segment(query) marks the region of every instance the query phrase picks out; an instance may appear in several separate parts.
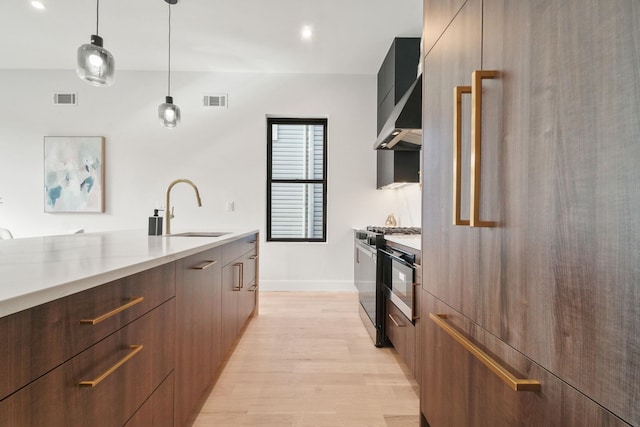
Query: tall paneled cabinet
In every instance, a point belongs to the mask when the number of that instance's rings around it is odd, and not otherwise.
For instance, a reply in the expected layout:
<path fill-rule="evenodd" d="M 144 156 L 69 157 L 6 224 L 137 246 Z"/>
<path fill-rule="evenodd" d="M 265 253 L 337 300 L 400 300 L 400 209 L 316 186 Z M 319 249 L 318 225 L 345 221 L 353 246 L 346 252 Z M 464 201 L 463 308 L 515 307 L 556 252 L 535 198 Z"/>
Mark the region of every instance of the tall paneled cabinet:
<path fill-rule="evenodd" d="M 423 95 L 423 223 L 422 368 L 421 409 L 424 425 L 438 426 L 511 425 L 577 426 L 590 425 L 640 425 L 640 210 L 640 26 L 640 3 L 636 0 L 597 1 L 569 0 L 425 0 Z"/>

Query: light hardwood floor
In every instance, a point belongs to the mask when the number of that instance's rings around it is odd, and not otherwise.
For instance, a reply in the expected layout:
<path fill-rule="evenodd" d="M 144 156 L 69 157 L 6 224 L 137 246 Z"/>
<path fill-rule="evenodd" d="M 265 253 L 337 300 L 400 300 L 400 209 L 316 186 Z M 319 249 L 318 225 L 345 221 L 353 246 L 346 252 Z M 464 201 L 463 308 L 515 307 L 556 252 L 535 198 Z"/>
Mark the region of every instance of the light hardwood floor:
<path fill-rule="evenodd" d="M 416 383 L 396 355 L 395 351 L 389 348 L 375 348 L 359 317 L 357 295 L 350 293 L 295 293 L 263 292 L 260 296 L 260 314 L 252 319 L 226 365 L 196 421 L 193 427 L 226 426 L 277 426 L 419 427 L 419 403 Z"/>

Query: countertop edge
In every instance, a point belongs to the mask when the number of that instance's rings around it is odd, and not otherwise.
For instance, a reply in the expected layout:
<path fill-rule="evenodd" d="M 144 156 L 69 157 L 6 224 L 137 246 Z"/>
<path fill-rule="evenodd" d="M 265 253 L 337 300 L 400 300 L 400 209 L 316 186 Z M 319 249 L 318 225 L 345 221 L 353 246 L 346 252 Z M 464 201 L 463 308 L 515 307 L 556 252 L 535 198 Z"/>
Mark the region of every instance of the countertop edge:
<path fill-rule="evenodd" d="M 165 264 L 220 246 L 227 244 L 253 234 L 258 234 L 260 230 L 250 230 L 252 231 L 232 232 L 220 237 L 194 237 L 170 236 L 148 236 L 149 239 L 184 239 L 193 244 L 188 248 L 175 251 L 146 259 L 132 261 L 117 268 L 99 271 L 87 276 L 63 282 L 40 289 L 0 300 L 0 318 L 7 316 L 80 292 Z"/>

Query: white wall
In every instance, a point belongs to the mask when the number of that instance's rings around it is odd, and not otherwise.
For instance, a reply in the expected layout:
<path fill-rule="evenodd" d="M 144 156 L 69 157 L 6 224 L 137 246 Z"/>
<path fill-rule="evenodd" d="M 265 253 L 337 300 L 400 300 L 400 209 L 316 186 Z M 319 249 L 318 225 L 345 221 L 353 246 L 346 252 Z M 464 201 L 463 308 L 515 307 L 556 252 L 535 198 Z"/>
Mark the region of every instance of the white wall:
<path fill-rule="evenodd" d="M 353 289 L 353 259 L 352 226 L 382 225 L 388 213 L 394 212 L 401 225 L 419 225 L 419 189 L 375 191 L 375 153 L 372 149 L 375 133 L 376 76 L 372 75 L 284 75 L 280 74 L 172 73 L 172 95 L 182 111 L 183 121 L 177 129 L 167 130 L 156 119 L 157 109 L 166 94 L 166 72 L 117 72 L 116 83 L 112 88 L 95 88 L 79 80 L 73 71 L 40 71 L 0 70 L 0 177 L 0 227 L 10 228 L 16 238 L 63 233 L 76 228 L 84 228 L 87 232 L 120 229 L 146 229 L 148 217 L 157 203 L 163 203 L 167 186 L 175 178 L 188 178 L 198 184 L 204 205 L 197 209 L 192 189 L 181 183 L 171 192 L 177 215 L 172 224 L 173 229 L 259 229 L 262 233 L 260 271 L 263 289 Z M 306 117 L 328 117 L 328 242 L 324 244 L 265 243 L 266 115 Z M 102 136 L 106 136 L 106 214 L 43 214 L 43 136 Z M 207 109 L 201 106 L 201 94 L 228 93 L 229 109 Z M 78 107 L 53 106 L 53 92 L 78 92 Z M 235 202 L 235 212 L 224 211 L 227 200 Z"/>

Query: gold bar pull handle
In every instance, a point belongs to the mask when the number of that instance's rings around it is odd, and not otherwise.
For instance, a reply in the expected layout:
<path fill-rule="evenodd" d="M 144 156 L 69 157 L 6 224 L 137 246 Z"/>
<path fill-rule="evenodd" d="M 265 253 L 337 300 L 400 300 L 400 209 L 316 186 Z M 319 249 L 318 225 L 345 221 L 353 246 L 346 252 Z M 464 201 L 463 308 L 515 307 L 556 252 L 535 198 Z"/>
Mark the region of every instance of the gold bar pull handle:
<path fill-rule="evenodd" d="M 471 86 L 456 86 L 454 89 L 454 108 L 453 149 L 453 225 L 470 225 L 470 220 L 461 218 L 461 181 L 462 159 L 462 96 L 464 94 L 471 94 L 472 90 Z"/>
<path fill-rule="evenodd" d="M 242 289 L 243 275 L 243 264 L 242 262 L 238 262 L 233 264 L 234 267 L 238 267 L 238 282 L 237 286 L 233 288 L 233 291 L 239 291 Z"/>
<path fill-rule="evenodd" d="M 404 324 L 400 324 L 395 318 L 392 314 L 388 314 L 388 316 L 392 322 L 396 327 L 405 327 L 405 325 Z"/>
<path fill-rule="evenodd" d="M 249 290 L 249 292 L 256 292 L 258 286 L 256 285 L 258 284 L 254 284 Z"/>
<path fill-rule="evenodd" d="M 130 308 L 135 305 L 143 301 L 145 297 L 134 297 L 129 300 L 129 302 L 113 310 L 98 317 L 91 319 L 81 319 L 79 324 L 85 324 L 94 325 L 99 323 L 109 318 L 114 316 L 123 311 Z"/>
<path fill-rule="evenodd" d="M 102 374 L 93 380 L 81 381 L 79 382 L 79 386 L 84 387 L 94 387 L 104 380 L 137 354 L 143 349 L 143 345 L 130 345 L 129 347 L 132 351 Z"/>
<path fill-rule="evenodd" d="M 507 384 L 513 391 L 541 391 L 541 386 L 540 382 L 536 380 L 522 379 L 516 377 L 503 366 L 473 343 L 467 338 L 446 322 L 447 315 L 443 314 L 436 314 L 430 313 L 428 317 L 433 321 L 459 343 L 477 359 Z"/>
<path fill-rule="evenodd" d="M 210 261 L 203 261 L 200 263 L 192 267 L 191 268 L 191 269 L 200 270 L 204 270 L 216 264 L 217 262 L 216 260 L 212 260 Z"/>
<path fill-rule="evenodd" d="M 491 221 L 484 221 L 480 220 L 481 169 L 481 157 L 482 119 L 482 80 L 497 78 L 500 72 L 493 70 L 477 70 L 472 73 L 472 87 L 471 94 L 472 98 L 471 151 L 471 175 L 470 198 L 471 209 L 470 218 L 470 227 L 495 227 L 497 222 Z"/>
<path fill-rule="evenodd" d="M 252 260 L 256 260 L 258 259 L 258 255 L 253 255 L 248 258 Z"/>

